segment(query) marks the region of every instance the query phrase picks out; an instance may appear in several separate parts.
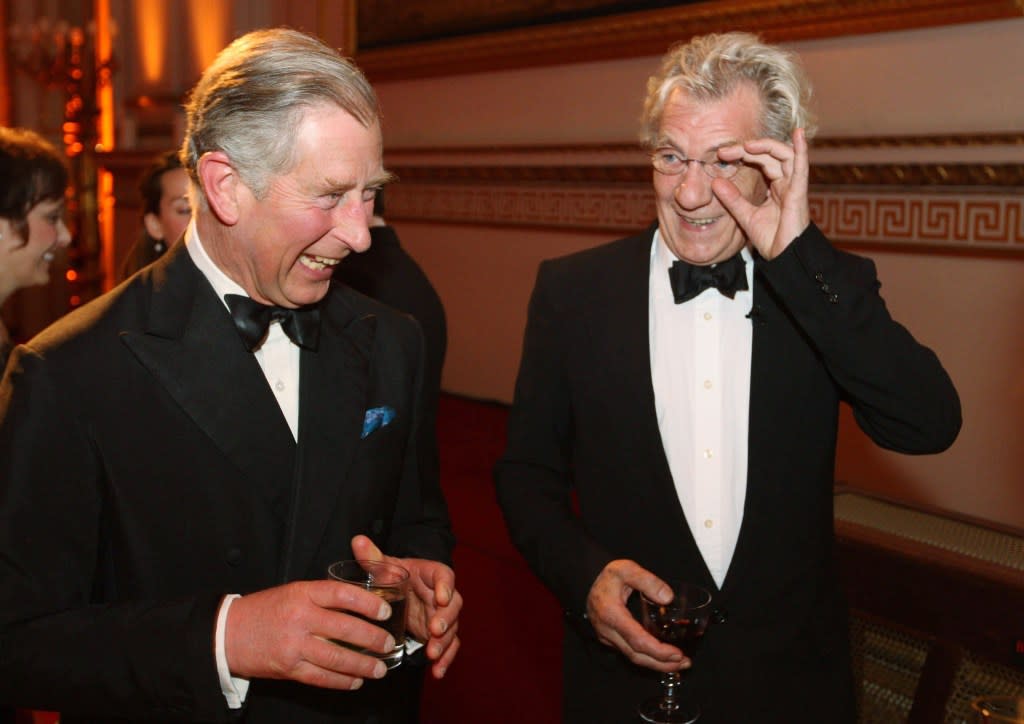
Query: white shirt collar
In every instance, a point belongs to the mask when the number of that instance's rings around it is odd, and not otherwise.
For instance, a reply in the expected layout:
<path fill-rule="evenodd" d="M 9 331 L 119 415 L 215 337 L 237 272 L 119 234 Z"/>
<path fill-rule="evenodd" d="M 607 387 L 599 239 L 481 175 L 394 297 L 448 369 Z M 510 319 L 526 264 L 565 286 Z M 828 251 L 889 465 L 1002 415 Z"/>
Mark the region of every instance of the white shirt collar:
<path fill-rule="evenodd" d="M 185 235 L 185 243 L 188 253 L 199 270 L 210 283 L 221 302 L 226 305 L 224 298 L 225 294 L 238 294 L 244 296 L 249 296 L 241 286 L 231 279 L 214 263 L 205 250 L 198 234 L 194 218 L 187 228 Z"/>

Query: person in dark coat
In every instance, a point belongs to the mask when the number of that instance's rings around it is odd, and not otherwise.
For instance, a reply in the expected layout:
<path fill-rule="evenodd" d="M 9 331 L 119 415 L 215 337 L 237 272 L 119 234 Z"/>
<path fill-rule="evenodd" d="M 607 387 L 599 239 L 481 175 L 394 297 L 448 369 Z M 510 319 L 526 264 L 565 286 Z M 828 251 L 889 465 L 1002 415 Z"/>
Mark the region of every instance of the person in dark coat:
<path fill-rule="evenodd" d="M 440 484 L 424 463 L 423 336 L 412 319 L 330 280 L 335 267 L 368 245 L 373 196 L 391 177 L 383 167 L 379 110 L 375 94 L 359 70 L 314 37 L 279 28 L 250 33 L 232 42 L 206 70 L 190 97 L 182 156 L 191 180 L 193 219 L 182 242 L 116 289 L 71 313 L 13 352 L 0 392 L 0 701 L 61 713 L 61 722 L 132 721 L 383 724 L 409 721 L 407 683 L 371 654 L 391 651 L 396 641 L 379 623 L 402 610 L 358 587 L 327 579 L 328 564 L 340 559 L 381 559 L 401 564 L 412 574 L 406 603 L 408 636 L 423 645 L 433 676 L 443 676 L 459 648 L 458 619 L 462 602 L 449 564 L 453 540 Z"/>
<path fill-rule="evenodd" d="M 648 85 L 644 133 L 651 161 L 658 222 L 632 237 L 541 264 L 533 292 L 505 451 L 495 470 L 498 496 L 512 538 L 535 572 L 565 607 L 564 721 L 570 724 L 616 724 L 637 720 L 637 705 L 661 693 L 661 674 L 686 669 L 680 695 L 701 709 L 699 724 L 853 724 L 855 713 L 846 610 L 833 557 L 833 477 L 840 400 L 850 403 L 860 427 L 880 446 L 905 453 L 937 453 L 952 444 L 962 423 L 958 395 L 938 359 L 888 314 L 872 261 L 835 249 L 810 220 L 808 190 L 809 89 L 793 56 L 746 33 L 700 36 L 672 50 Z M 675 581 L 698 584 L 712 592 L 713 619 L 695 656 L 648 634 L 633 615 L 636 592 L 665 604 Z"/>

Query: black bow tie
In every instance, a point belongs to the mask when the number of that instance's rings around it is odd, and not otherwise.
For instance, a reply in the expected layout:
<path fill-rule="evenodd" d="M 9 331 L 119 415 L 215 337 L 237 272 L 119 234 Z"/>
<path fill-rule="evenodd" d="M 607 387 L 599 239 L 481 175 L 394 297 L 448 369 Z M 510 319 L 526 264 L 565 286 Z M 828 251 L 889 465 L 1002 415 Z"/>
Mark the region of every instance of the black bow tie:
<path fill-rule="evenodd" d="M 707 289 L 716 288 L 725 296 L 731 299 L 735 297 L 736 292 L 748 289 L 745 268 L 745 262 L 739 253 L 728 260 L 711 266 L 696 266 L 679 260 L 674 261 L 669 271 L 669 276 L 675 303 L 679 304 L 688 301 Z"/>
<path fill-rule="evenodd" d="M 318 306 L 312 305 L 295 309 L 264 305 L 246 296 L 231 294 L 226 294 L 225 299 L 238 332 L 250 352 L 258 348 L 266 336 L 269 324 L 276 319 L 290 340 L 301 347 L 316 350 L 318 346 L 320 326 L 320 315 Z"/>

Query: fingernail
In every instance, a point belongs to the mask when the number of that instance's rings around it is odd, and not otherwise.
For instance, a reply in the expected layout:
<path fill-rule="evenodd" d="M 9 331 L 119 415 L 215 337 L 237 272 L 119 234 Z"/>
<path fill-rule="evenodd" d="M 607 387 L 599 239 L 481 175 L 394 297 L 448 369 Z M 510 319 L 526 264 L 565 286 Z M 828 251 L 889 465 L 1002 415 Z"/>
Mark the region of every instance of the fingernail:
<path fill-rule="evenodd" d="M 355 690 L 360 688 L 363 684 L 363 679 L 355 679 L 351 685 L 350 690 Z"/>
<path fill-rule="evenodd" d="M 443 619 L 440 619 L 440 625 L 439 623 L 442 633 L 442 634 L 447 631 L 448 626 L 447 622 Z"/>
<path fill-rule="evenodd" d="M 378 661 L 374 669 L 373 674 L 374 678 L 379 679 L 384 677 L 387 671 L 387 668 L 383 661 Z"/>
<path fill-rule="evenodd" d="M 445 676 L 447 670 L 446 667 L 441 667 L 437 670 L 437 674 L 438 678 L 441 678 Z"/>
<path fill-rule="evenodd" d="M 378 615 L 378 620 L 384 620 L 388 619 L 392 615 L 392 611 L 390 605 L 386 602 L 382 602 Z"/>
<path fill-rule="evenodd" d="M 392 635 L 389 634 L 385 642 L 385 647 L 387 650 L 391 650 L 395 648 L 395 641 Z"/>

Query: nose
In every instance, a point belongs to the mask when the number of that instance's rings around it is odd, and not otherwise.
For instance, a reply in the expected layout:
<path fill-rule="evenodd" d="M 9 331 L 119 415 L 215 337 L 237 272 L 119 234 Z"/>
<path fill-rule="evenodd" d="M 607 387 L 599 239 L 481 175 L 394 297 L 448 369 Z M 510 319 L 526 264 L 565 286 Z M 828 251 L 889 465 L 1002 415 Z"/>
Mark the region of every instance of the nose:
<path fill-rule="evenodd" d="M 65 247 L 71 243 L 72 239 L 70 232 L 64 220 L 62 219 L 58 222 L 57 233 L 57 242 L 60 246 Z"/>
<path fill-rule="evenodd" d="M 711 180 L 698 162 L 689 162 L 679 176 L 679 181 L 673 192 L 676 201 L 684 209 L 692 210 L 700 208 L 708 204 L 711 200 Z"/>
<path fill-rule="evenodd" d="M 370 236 L 368 224 L 369 219 L 372 214 L 372 202 L 365 202 L 360 199 L 355 199 L 351 202 L 339 205 L 334 222 L 333 234 L 354 252 L 363 252 L 370 248 Z"/>

